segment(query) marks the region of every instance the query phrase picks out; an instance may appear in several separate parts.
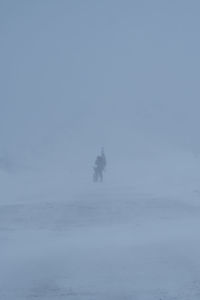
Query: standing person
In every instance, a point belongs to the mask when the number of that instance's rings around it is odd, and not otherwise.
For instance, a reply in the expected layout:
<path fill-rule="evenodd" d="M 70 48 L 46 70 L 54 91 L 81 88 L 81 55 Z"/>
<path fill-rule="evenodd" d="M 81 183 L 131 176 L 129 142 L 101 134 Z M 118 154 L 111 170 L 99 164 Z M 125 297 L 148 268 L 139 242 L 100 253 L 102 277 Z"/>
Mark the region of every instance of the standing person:
<path fill-rule="evenodd" d="M 103 149 L 102 147 L 101 154 L 102 155 L 98 155 L 95 161 L 95 165 L 93 169 L 94 169 L 93 181 L 95 182 L 99 181 L 102 182 L 103 180 L 103 172 L 105 171 L 106 163 L 106 159 L 105 154 Z"/>

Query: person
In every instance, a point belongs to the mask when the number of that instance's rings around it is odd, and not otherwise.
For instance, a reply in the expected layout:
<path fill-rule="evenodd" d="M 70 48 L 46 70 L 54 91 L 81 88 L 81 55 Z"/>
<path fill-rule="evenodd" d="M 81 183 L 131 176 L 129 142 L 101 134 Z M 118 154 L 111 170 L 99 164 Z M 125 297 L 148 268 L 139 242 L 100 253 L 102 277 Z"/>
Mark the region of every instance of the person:
<path fill-rule="evenodd" d="M 102 147 L 101 154 L 102 155 L 98 155 L 95 161 L 95 165 L 93 169 L 94 169 L 93 181 L 95 182 L 99 181 L 102 182 L 103 180 L 103 172 L 105 171 L 106 163 L 106 159 L 104 151 L 104 150 Z"/>
<path fill-rule="evenodd" d="M 103 170 L 105 171 L 106 166 L 107 162 L 106 161 L 106 157 L 104 152 L 104 148 L 102 148 L 101 151 L 102 162 L 103 166 Z"/>

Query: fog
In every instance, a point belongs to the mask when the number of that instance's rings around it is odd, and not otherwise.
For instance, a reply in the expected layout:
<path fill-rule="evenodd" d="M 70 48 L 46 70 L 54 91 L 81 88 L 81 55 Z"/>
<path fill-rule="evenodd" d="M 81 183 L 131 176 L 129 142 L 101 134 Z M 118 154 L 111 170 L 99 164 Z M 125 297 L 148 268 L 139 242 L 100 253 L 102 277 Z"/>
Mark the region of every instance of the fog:
<path fill-rule="evenodd" d="M 147 0 L 106 1 L 22 0 L 0 0 L 0 7 L 0 167 L 0 239 L 3 248 L 0 260 L 7 275 L 0 273 L 0 298 L 5 299 L 61 299 L 62 295 L 70 299 L 134 299 L 180 299 L 195 299 L 198 288 L 194 285 L 200 273 L 198 265 L 190 278 L 189 274 L 198 256 L 187 248 L 181 253 L 184 267 L 180 270 L 179 243 L 185 248 L 189 240 L 195 248 L 200 249 L 196 223 L 199 209 L 200 153 L 199 129 L 200 125 L 199 111 L 200 41 L 198 37 L 200 22 L 199 13 L 200 1 L 175 0 L 171 1 Z M 92 179 L 95 159 L 104 146 L 107 163 L 103 183 L 94 183 Z M 22 265 L 23 269 L 18 283 L 12 277 Z M 169 264 L 177 265 L 178 271 L 174 276 Z M 181 278 L 177 285 L 171 282 L 177 275 Z M 41 275 L 39 271 L 40 262 L 45 265 Z M 83 270 L 88 267 L 88 276 L 84 277 Z M 35 279 L 42 288 L 34 287 Z M 83 268 L 79 274 L 77 263 Z M 134 247 L 135 257 L 130 256 Z M 143 282 L 141 272 L 146 274 Z M 112 272 L 108 270 L 107 264 L 111 266 Z M 57 292 L 50 287 L 56 285 Z M 132 239 L 133 230 L 137 237 Z M 148 245 L 150 253 L 145 252 Z M 173 225 L 178 229 L 174 233 Z M 151 279 L 152 270 L 156 270 Z M 136 279 L 134 287 L 132 277 Z"/>
<path fill-rule="evenodd" d="M 198 129 L 199 122 L 198 105 L 199 88 L 198 84 L 199 70 L 199 42 L 197 37 L 199 22 L 198 13 L 199 5 L 198 1 L 177 1 L 173 2 L 149 1 L 108 1 L 95 2 L 91 1 L 58 1 L 36 1 L 32 3 L 25 1 L 1 1 L 0 13 L 1 17 L 1 143 L 3 152 L 15 157 L 35 159 L 54 151 L 62 151 L 63 143 L 67 142 L 67 148 L 78 154 L 99 148 L 103 145 L 109 152 L 111 156 L 117 155 L 124 159 L 129 151 L 133 161 L 136 154 L 148 154 L 155 149 L 168 152 L 169 148 L 189 152 L 199 152 Z"/>

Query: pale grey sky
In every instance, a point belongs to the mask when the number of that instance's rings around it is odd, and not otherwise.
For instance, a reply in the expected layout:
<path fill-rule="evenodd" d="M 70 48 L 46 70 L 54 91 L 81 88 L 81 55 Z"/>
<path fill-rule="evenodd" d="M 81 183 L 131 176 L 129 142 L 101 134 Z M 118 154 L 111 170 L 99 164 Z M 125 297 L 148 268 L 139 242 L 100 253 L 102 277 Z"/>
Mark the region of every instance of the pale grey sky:
<path fill-rule="evenodd" d="M 0 134 L 1 146 L 4 151 L 20 151 L 44 147 L 45 143 L 50 147 L 59 140 L 71 138 L 77 140 L 80 147 L 99 147 L 103 144 L 111 149 L 113 140 L 113 149 L 123 143 L 125 148 L 137 147 L 138 141 L 144 140 L 148 143 L 163 144 L 193 151 L 200 150 L 199 132 L 200 122 L 199 114 L 200 106 L 199 98 L 200 62 L 199 58 L 200 48 L 199 32 L 200 26 L 200 2 L 196 0 L 131 0 L 120 1 L 112 0 L 91 1 L 43 0 L 30 1 L 0 0 L 0 77 L 1 81 L 0 98 Z"/>

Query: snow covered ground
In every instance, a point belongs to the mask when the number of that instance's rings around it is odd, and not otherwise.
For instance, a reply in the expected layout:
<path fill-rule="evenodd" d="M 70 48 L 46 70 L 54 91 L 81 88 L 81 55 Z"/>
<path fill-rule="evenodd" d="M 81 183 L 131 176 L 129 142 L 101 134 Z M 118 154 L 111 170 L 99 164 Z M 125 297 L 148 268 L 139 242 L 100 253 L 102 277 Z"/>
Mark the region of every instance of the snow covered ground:
<path fill-rule="evenodd" d="M 199 60 L 200 44 L 198 37 L 200 1 L 148 1 L 88 1 L 60 1 L 50 0 L 32 1 L 0 0 L 0 7 L 0 161 L 0 300 L 200 300 L 200 142 L 199 138 L 200 118 Z M 101 151 L 102 146 L 105 150 L 107 161 L 105 180 L 103 184 L 93 184 L 91 175 L 96 157 Z"/>
<path fill-rule="evenodd" d="M 184 194 L 185 188 L 171 196 L 158 195 L 140 190 L 133 186 L 123 186 L 105 183 L 101 185 L 94 185 L 88 184 L 70 192 L 63 186 L 56 190 L 50 189 L 48 193 L 46 187 L 36 193 L 30 193 L 30 177 L 24 176 L 20 187 L 24 187 L 24 197 L 19 187 L 20 183 L 14 181 L 14 175 L 2 174 L 4 176 L 13 177 L 12 188 L 2 187 L 5 196 L 5 188 L 11 201 L 3 201 L 1 194 L 0 217 L 0 300 L 23 300 L 27 299 L 56 300 L 64 299 L 75 300 L 127 300 L 131 299 L 138 300 L 200 300 L 200 237 L 199 233 L 200 223 L 200 196 L 198 190 L 189 190 Z"/>

